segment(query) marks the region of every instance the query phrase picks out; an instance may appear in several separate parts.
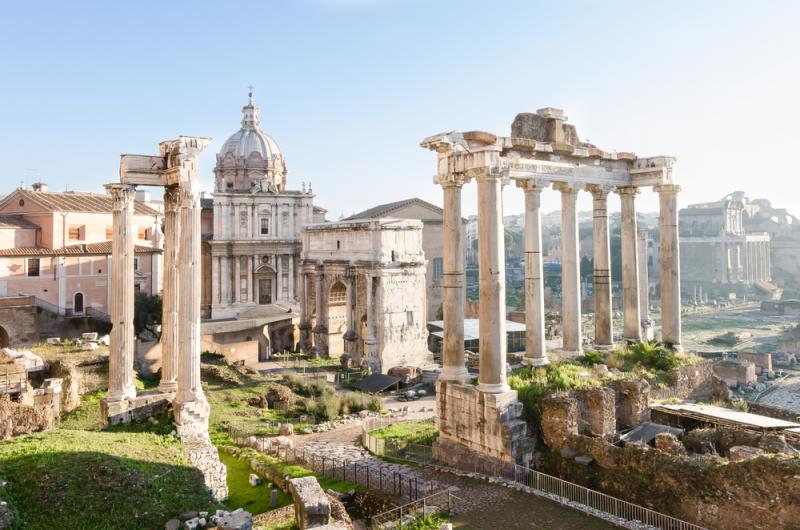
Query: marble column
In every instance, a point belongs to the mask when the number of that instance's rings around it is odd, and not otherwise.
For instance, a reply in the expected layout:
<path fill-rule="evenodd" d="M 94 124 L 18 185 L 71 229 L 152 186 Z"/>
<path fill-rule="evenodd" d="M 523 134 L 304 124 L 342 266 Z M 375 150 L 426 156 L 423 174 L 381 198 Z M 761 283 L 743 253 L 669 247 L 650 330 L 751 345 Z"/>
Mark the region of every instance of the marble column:
<path fill-rule="evenodd" d="M 133 381 L 134 345 L 134 234 L 133 217 L 135 194 L 135 186 L 120 184 L 107 184 L 106 189 L 111 193 L 113 220 L 111 286 L 111 299 L 110 316 L 113 328 L 110 333 L 109 379 L 108 401 L 121 401 L 135 397 L 136 393 Z"/>
<path fill-rule="evenodd" d="M 543 188 L 534 181 L 528 180 L 518 180 L 516 185 L 524 190 L 525 200 L 525 226 L 524 230 L 525 250 L 525 322 L 526 326 L 525 363 L 534 366 L 541 366 L 549 364 L 545 343 L 545 320 L 542 251 L 541 218 L 541 192 Z"/>
<path fill-rule="evenodd" d="M 439 377 L 444 381 L 465 382 L 469 376 L 465 363 L 464 344 L 465 278 L 464 247 L 464 237 L 461 213 L 461 192 L 464 181 L 459 176 L 453 175 L 440 181 L 443 191 L 443 275 L 442 279 L 443 295 L 443 368 Z"/>
<path fill-rule="evenodd" d="M 643 322 L 649 320 L 649 282 L 648 259 L 648 232 L 645 228 L 638 231 L 638 249 L 639 281 L 638 287 L 639 291 L 640 321 Z"/>
<path fill-rule="evenodd" d="M 220 295 L 220 260 L 219 256 L 214 256 L 212 253 L 211 262 L 211 275 L 212 285 L 211 289 L 212 293 L 211 302 L 213 306 L 219 303 Z"/>
<path fill-rule="evenodd" d="M 237 303 L 242 302 L 241 295 L 241 258 L 238 254 L 233 256 L 234 262 L 234 270 L 235 272 L 233 292 L 233 297 L 232 302 Z"/>
<path fill-rule="evenodd" d="M 295 257 L 292 253 L 288 257 L 289 262 L 288 267 L 289 267 L 288 274 L 288 301 L 293 304 L 296 300 L 295 283 L 296 268 L 295 267 Z"/>
<path fill-rule="evenodd" d="M 247 295 L 246 302 L 251 303 L 255 303 L 254 290 L 253 263 L 253 256 L 248 256 L 246 261 L 247 273 Z"/>
<path fill-rule="evenodd" d="M 301 315 L 299 326 L 300 332 L 300 349 L 305 353 L 309 353 L 311 349 L 311 326 L 308 295 L 309 295 L 308 285 L 309 281 L 309 273 L 302 269 L 300 276 L 300 291 L 299 295 Z"/>
<path fill-rule="evenodd" d="M 162 303 L 162 333 L 160 341 L 162 352 L 162 373 L 159 388 L 160 392 L 175 393 L 177 388 L 179 345 L 177 329 L 178 323 L 178 303 L 180 291 L 178 265 L 180 246 L 179 192 L 176 185 L 166 186 L 164 193 L 164 223 L 165 231 L 163 292 Z"/>
<path fill-rule="evenodd" d="M 231 283 L 230 264 L 230 260 L 229 256 L 220 256 L 220 270 L 221 268 L 220 277 L 220 305 L 226 305 L 230 303 L 230 289 Z"/>
<path fill-rule="evenodd" d="M 502 215 L 502 191 L 503 179 L 500 173 L 485 171 L 476 176 L 478 191 L 479 274 L 479 390 L 488 393 L 500 393 L 508 390 L 506 367 L 507 348 L 506 325 L 504 230 Z"/>
<path fill-rule="evenodd" d="M 366 274 L 366 292 L 367 314 L 367 336 L 364 340 L 365 351 L 368 364 L 371 368 L 381 368 L 376 364 L 378 363 L 377 356 L 377 307 L 376 309 L 377 302 L 375 292 L 375 276 L 371 273 Z"/>
<path fill-rule="evenodd" d="M 284 301 L 284 285 L 283 262 L 283 257 L 281 254 L 277 254 L 275 257 L 277 265 L 276 270 L 277 274 L 276 297 L 276 301 Z"/>
<path fill-rule="evenodd" d="M 314 352 L 317 357 L 328 357 L 328 326 L 327 295 L 325 285 L 324 269 L 318 265 L 315 272 L 315 295 L 316 317 L 316 324 L 313 329 L 315 346 L 314 347 Z"/>
<path fill-rule="evenodd" d="M 205 401 L 200 379 L 200 333 L 202 277 L 201 272 L 201 216 L 199 183 L 193 179 L 180 185 L 179 189 L 180 211 L 180 248 L 179 252 L 180 272 L 178 307 L 178 327 L 179 361 L 178 388 L 175 401 L 179 406 L 193 401 L 203 405 Z M 182 413 L 178 409 L 178 417 Z"/>
<path fill-rule="evenodd" d="M 641 322 L 640 318 L 639 283 L 638 247 L 637 240 L 638 236 L 635 203 L 635 196 L 640 192 L 634 187 L 621 187 L 616 190 L 621 199 L 621 246 L 623 297 L 623 336 L 626 341 L 641 341 Z"/>
<path fill-rule="evenodd" d="M 357 289 L 355 268 L 350 266 L 346 273 L 346 330 L 343 337 L 344 341 L 344 352 L 353 360 L 357 355 L 357 347 L 358 333 L 356 330 L 356 317 L 355 315 L 357 298 L 356 297 Z"/>
<path fill-rule="evenodd" d="M 765 281 L 771 281 L 771 263 L 770 246 L 770 242 L 763 242 L 764 252 L 764 259 Z"/>
<path fill-rule="evenodd" d="M 659 221 L 660 225 L 661 292 L 662 332 L 662 342 L 678 351 L 682 351 L 681 340 L 681 309 L 680 286 L 680 261 L 678 235 L 678 218 L 677 195 L 680 190 L 679 186 L 672 184 L 656 186 L 655 190 L 659 193 L 660 207 Z"/>
<path fill-rule="evenodd" d="M 588 188 L 593 198 L 593 264 L 594 286 L 595 324 L 594 346 L 599 349 L 611 349 L 613 344 L 612 293 L 610 266 L 610 244 L 608 203 L 609 187 L 594 185 Z"/>
<path fill-rule="evenodd" d="M 582 354 L 581 309 L 580 286 L 578 220 L 576 201 L 580 187 L 566 183 L 555 183 L 553 188 L 561 192 L 562 240 L 562 349 L 567 353 Z"/>

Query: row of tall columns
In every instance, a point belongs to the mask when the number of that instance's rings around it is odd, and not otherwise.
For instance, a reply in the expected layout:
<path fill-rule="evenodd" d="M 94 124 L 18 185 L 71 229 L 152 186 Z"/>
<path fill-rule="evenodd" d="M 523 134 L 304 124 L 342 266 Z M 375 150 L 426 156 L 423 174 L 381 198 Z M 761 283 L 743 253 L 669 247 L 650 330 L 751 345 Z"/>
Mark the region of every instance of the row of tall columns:
<path fill-rule="evenodd" d="M 105 187 L 111 193 L 112 203 L 112 219 L 113 233 L 112 242 L 111 297 L 110 316 L 112 324 L 110 336 L 109 383 L 108 397 L 109 401 L 120 401 L 137 396 L 133 381 L 134 345 L 134 236 L 133 217 L 135 194 L 135 186 L 123 184 L 110 184 Z"/>
<path fill-rule="evenodd" d="M 259 263 L 257 255 L 234 255 L 232 256 L 214 256 L 212 260 L 212 299 L 214 304 L 249 303 L 257 303 L 256 283 L 255 272 Z M 295 256 L 289 253 L 288 258 L 289 273 L 285 281 L 283 277 L 283 255 L 274 255 L 274 265 L 276 270 L 275 301 L 282 300 L 292 301 L 299 298 L 299 294 L 295 290 Z M 244 275 L 246 288 L 242 290 L 242 260 L 243 256 L 246 262 Z"/>
<path fill-rule="evenodd" d="M 613 347 L 612 307 L 612 293 L 610 263 L 610 236 L 609 229 L 608 196 L 610 188 L 596 185 L 588 187 L 593 199 L 593 261 L 595 320 L 595 333 L 594 340 L 596 348 L 609 349 Z"/>

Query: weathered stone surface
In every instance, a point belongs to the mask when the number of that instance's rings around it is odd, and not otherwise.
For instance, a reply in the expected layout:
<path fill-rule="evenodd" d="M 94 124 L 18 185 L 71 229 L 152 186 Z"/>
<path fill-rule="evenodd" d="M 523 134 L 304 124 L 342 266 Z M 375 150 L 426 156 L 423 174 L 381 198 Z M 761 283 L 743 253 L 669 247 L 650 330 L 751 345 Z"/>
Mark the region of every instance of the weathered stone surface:
<path fill-rule="evenodd" d="M 745 385 L 756 382 L 757 379 L 755 371 L 755 366 L 752 362 L 734 361 L 731 360 L 727 361 L 719 361 L 714 363 L 713 368 L 714 374 L 725 381 L 731 387 L 737 387 L 741 385 Z"/>
<path fill-rule="evenodd" d="M 255 487 L 256 486 L 260 485 L 262 483 L 262 479 L 257 474 L 251 473 L 249 476 L 248 480 L 250 485 Z"/>
<path fill-rule="evenodd" d="M 687 453 L 686 449 L 678 438 L 674 434 L 666 432 L 656 434 L 655 441 L 655 448 L 673 455 L 684 455 Z"/>
<path fill-rule="evenodd" d="M 293 425 L 290 423 L 282 423 L 279 427 L 278 433 L 282 436 L 290 436 L 294 434 Z"/>
<path fill-rule="evenodd" d="M 732 446 L 729 451 L 729 459 L 734 462 L 751 459 L 765 454 L 764 450 L 755 447 L 745 446 Z"/>
<path fill-rule="evenodd" d="M 579 432 L 593 436 L 612 439 L 616 432 L 616 412 L 615 393 L 610 387 L 584 389 L 577 392 L 579 414 L 580 412 Z"/>
<path fill-rule="evenodd" d="M 578 405 L 575 398 L 567 396 L 558 396 L 554 395 L 546 398 L 542 401 L 542 432 L 544 441 L 547 446 L 554 450 L 558 450 L 566 446 L 569 435 L 578 433 Z"/>
<path fill-rule="evenodd" d="M 331 522 L 331 506 L 330 501 L 314 476 L 309 476 L 289 480 L 289 490 L 292 496 L 295 508 L 295 517 L 300 530 L 326 525 Z"/>
<path fill-rule="evenodd" d="M 522 411 L 522 405 L 517 399 L 517 393 L 513 391 L 494 394 L 481 392 L 473 386 L 437 380 L 437 426 L 441 435 L 434 444 L 433 453 L 435 459 L 456 467 L 469 465 L 469 461 L 463 461 L 472 453 L 503 462 L 513 462 L 521 464 L 530 462 L 532 452 L 530 440 L 526 437 L 527 425 L 520 418 Z M 459 445 L 463 447 L 464 451 L 457 450 Z"/>
<path fill-rule="evenodd" d="M 218 511 L 212 519 L 216 523 L 215 530 L 251 530 L 253 527 L 253 520 L 252 515 L 240 508 L 230 512 L 222 511 Z"/>
<path fill-rule="evenodd" d="M 635 379 L 623 379 L 618 381 L 612 386 L 616 391 L 616 404 L 617 426 L 620 429 L 633 428 L 645 421 L 649 421 L 650 417 L 649 401 L 650 393 L 650 386 L 648 382 L 642 378 Z"/>

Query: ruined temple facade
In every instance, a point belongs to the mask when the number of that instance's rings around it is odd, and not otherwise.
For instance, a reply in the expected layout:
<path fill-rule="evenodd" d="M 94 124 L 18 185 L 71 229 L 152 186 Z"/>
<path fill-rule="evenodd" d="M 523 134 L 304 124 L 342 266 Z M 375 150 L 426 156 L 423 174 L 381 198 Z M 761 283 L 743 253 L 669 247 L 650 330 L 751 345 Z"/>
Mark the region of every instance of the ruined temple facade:
<path fill-rule="evenodd" d="M 508 138 L 481 131 L 443 133 L 426 138 L 421 145 L 437 153 L 437 171 L 433 181 L 443 188 L 444 231 L 444 290 L 443 369 L 437 384 L 437 416 L 440 435 L 434 448 L 434 458 L 453 465 L 468 465 L 472 459 L 528 464 L 532 450 L 521 415 L 522 406 L 507 382 L 505 263 L 502 187 L 512 179 L 525 193 L 525 263 L 526 361 L 535 367 L 549 363 L 545 349 L 541 213 L 541 193 L 551 186 L 561 195 L 562 317 L 562 355 L 581 355 L 583 346 L 579 266 L 577 194 L 585 190 L 593 196 L 593 233 L 595 348 L 613 348 L 608 199 L 613 191 L 621 197 L 623 312 L 623 335 L 626 340 L 640 340 L 643 336 L 640 284 L 640 255 L 635 200 L 641 189 L 651 187 L 659 194 L 661 342 L 676 350 L 681 350 L 681 309 L 677 195 L 681 189 L 672 182 L 673 156 L 640 157 L 630 152 L 605 151 L 581 140 L 561 109 L 543 108 L 534 113 L 518 114 Z M 461 225 L 461 189 L 474 179 L 478 186 L 478 228 L 480 357 L 478 386 L 467 384 L 464 348 L 464 305 L 465 271 Z"/>
<path fill-rule="evenodd" d="M 393 367 L 421 367 L 432 362 L 432 356 L 427 350 L 425 260 L 422 248 L 422 221 L 391 219 L 364 219 L 309 225 L 303 231 L 301 289 L 304 294 L 301 300 L 301 346 L 319 357 L 342 358 L 345 364 L 368 367 L 373 372 L 387 373 Z"/>
<path fill-rule="evenodd" d="M 704 290 L 716 295 L 757 285 L 769 291 L 771 279 L 770 234 L 765 231 L 755 230 L 747 224 L 753 214 L 753 206 L 742 193 L 733 193 L 718 201 L 691 205 L 680 211 L 680 241 L 682 260 L 682 277 L 685 289 L 693 294 Z"/>

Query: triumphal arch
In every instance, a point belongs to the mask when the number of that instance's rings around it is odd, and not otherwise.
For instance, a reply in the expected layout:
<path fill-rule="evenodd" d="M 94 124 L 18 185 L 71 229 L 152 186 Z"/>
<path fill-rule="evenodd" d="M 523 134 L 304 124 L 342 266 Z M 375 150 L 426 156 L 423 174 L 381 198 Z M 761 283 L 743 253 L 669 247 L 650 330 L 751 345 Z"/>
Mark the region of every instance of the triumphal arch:
<path fill-rule="evenodd" d="M 545 348 L 540 196 L 548 187 L 560 193 L 562 224 L 562 348 L 567 355 L 580 355 L 582 344 L 577 195 L 584 190 L 593 196 L 593 237 L 595 321 L 594 348 L 605 349 L 613 347 L 608 198 L 612 192 L 621 197 L 621 223 L 623 287 L 624 339 L 631 341 L 642 339 L 639 287 L 639 253 L 637 233 L 635 199 L 642 189 L 652 188 L 660 197 L 661 341 L 675 350 L 681 350 L 681 330 L 677 195 L 680 188 L 672 182 L 673 156 L 640 157 L 628 152 L 605 151 L 588 142 L 580 142 L 576 129 L 558 108 L 543 108 L 534 113 L 517 114 L 509 138 L 481 131 L 441 133 L 425 139 L 420 145 L 437 153 L 437 171 L 433 181 L 444 189 L 444 329 L 443 370 L 437 384 L 437 404 L 440 435 L 435 450 L 437 459 L 454 464 L 468 463 L 471 457 L 521 463 L 529 461 L 530 449 L 516 392 L 509 389 L 506 376 L 506 316 L 504 238 L 501 187 L 513 180 L 525 195 L 525 255 L 526 361 L 533 366 L 549 363 Z M 463 260 L 464 239 L 461 230 L 461 188 L 473 179 L 478 185 L 480 374 L 477 387 L 465 383 L 467 375 L 464 359 L 465 264 Z"/>

